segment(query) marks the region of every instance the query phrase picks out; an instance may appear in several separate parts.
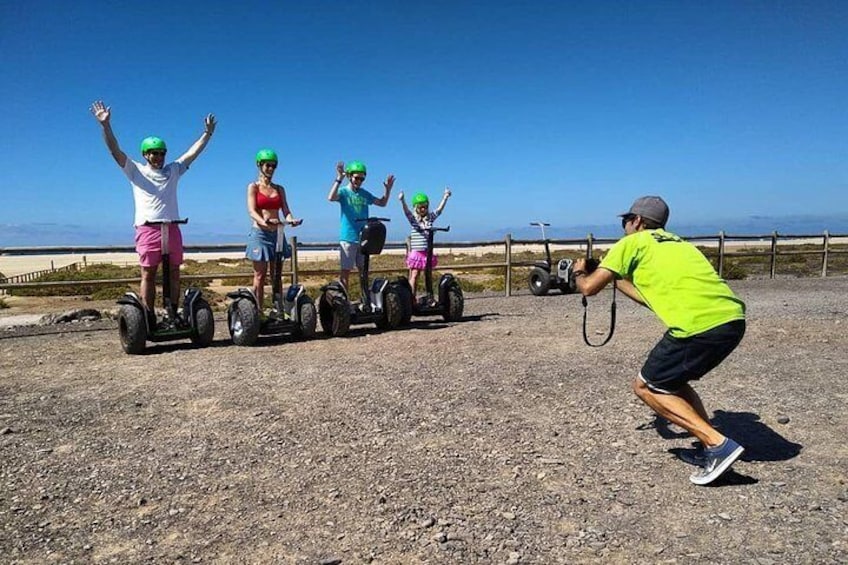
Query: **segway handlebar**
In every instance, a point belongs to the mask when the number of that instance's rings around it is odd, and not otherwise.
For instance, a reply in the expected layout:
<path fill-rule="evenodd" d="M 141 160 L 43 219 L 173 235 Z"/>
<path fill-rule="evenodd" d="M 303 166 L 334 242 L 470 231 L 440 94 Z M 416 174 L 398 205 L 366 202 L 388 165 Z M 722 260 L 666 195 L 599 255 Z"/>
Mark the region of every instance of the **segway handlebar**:
<path fill-rule="evenodd" d="M 530 222 L 531 227 L 532 226 L 538 227 L 540 228 L 542 232 L 542 236 L 543 240 L 547 240 L 545 232 L 545 227 L 550 227 L 551 224 L 546 222 L 538 221 L 534 221 L 536 222 Z"/>
<path fill-rule="evenodd" d="M 265 221 L 267 222 L 267 223 L 272 225 L 285 226 L 294 225 L 294 223 L 287 219 L 283 219 L 271 218 Z"/>
<path fill-rule="evenodd" d="M 434 232 L 449 232 L 450 230 L 450 226 L 444 227 L 438 227 L 432 226 L 427 230 Z"/>
<path fill-rule="evenodd" d="M 188 218 L 183 219 L 171 220 L 148 220 L 144 222 L 144 225 L 149 226 L 157 225 L 178 224 L 188 224 Z"/>
<path fill-rule="evenodd" d="M 355 220 L 358 222 L 366 222 L 375 221 L 390 222 L 391 220 L 390 218 L 380 217 L 370 217 L 366 218 L 359 218 Z"/>

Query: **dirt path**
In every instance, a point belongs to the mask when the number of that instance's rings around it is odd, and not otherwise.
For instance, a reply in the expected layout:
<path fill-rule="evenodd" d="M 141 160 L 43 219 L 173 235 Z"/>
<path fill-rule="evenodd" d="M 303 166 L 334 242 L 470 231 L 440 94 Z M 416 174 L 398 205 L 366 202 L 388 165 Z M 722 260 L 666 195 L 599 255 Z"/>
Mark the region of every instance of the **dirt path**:
<path fill-rule="evenodd" d="M 148 355 L 133 357 L 122 354 L 112 322 L 0 332 L 0 561 L 15 563 L 541 563 L 848 563 L 848 380 L 848 278 L 743 282 L 733 285 L 749 305 L 749 333 L 734 356 L 697 386 L 718 423 L 749 450 L 718 486 L 699 489 L 688 482 L 689 468 L 672 451 L 690 447 L 691 439 L 655 420 L 629 391 L 629 384 L 662 329 L 649 313 L 620 301 L 616 336 L 608 346 L 592 350 L 581 343 L 579 298 L 571 296 L 468 297 L 463 323 L 417 323 L 410 329 L 381 334 L 368 327 L 343 338 L 293 342 L 268 340 L 249 350 L 229 345 L 221 322 L 215 346 L 201 351 L 182 344 L 154 346 Z M 592 302 L 593 331 L 606 329 L 608 294 Z"/>

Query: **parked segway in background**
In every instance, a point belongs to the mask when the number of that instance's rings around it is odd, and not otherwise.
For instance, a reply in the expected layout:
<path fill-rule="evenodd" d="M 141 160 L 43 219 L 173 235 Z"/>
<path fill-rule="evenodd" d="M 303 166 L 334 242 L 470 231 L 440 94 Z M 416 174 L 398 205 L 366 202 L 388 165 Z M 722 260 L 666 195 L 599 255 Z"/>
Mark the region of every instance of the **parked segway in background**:
<path fill-rule="evenodd" d="M 243 346 L 253 345 L 260 335 L 275 335 L 290 334 L 300 338 L 310 338 L 315 335 L 317 322 L 316 310 L 313 300 L 308 296 L 303 285 L 292 283 L 284 293 L 282 282 L 282 269 L 284 261 L 284 239 L 285 225 L 292 223 L 286 220 L 269 219 L 268 223 L 277 224 L 277 237 L 274 260 L 270 266 L 272 293 L 272 304 L 266 318 L 262 318 L 263 305 L 260 304 L 252 289 L 242 288 L 228 293 L 227 297 L 233 300 L 228 309 L 228 326 L 231 338 L 236 345 Z"/>
<path fill-rule="evenodd" d="M 537 296 L 545 296 L 552 287 L 558 289 L 564 294 L 574 293 L 576 289 L 569 282 L 569 275 L 573 263 L 571 259 L 565 258 L 558 261 L 556 273 L 552 273 L 553 262 L 551 255 L 549 241 L 545 234 L 545 227 L 549 227 L 550 223 L 538 222 L 531 222 L 530 225 L 540 227 L 545 248 L 546 260 L 536 262 L 531 270 L 528 282 L 531 292 Z"/>
<path fill-rule="evenodd" d="M 462 317 L 464 306 L 464 296 L 459 282 L 452 274 L 448 273 L 441 275 L 438 285 L 438 294 L 434 293 L 432 266 L 434 242 L 434 231 L 448 232 L 450 227 L 443 228 L 431 227 L 427 230 L 427 259 L 425 273 L 425 281 L 426 295 L 416 301 L 411 285 L 406 277 L 401 276 L 394 284 L 398 289 L 403 310 L 401 324 L 408 324 L 413 316 L 442 316 L 445 321 L 459 321 Z"/>
<path fill-rule="evenodd" d="M 363 266 L 359 273 L 361 296 L 360 302 L 351 303 L 347 290 L 340 281 L 334 281 L 320 288 L 322 292 L 319 302 L 319 315 L 323 332 L 333 336 L 344 336 L 348 332 L 350 325 L 373 323 L 380 329 L 394 329 L 399 325 L 402 314 L 400 300 L 394 286 L 386 278 L 375 278 L 369 285 L 370 256 L 381 254 L 386 238 L 386 228 L 383 222 L 391 221 L 387 218 L 371 217 L 364 220 L 356 220 L 365 223 L 360 231 L 360 250 L 363 256 Z"/>
<path fill-rule="evenodd" d="M 144 225 L 160 225 L 161 239 L 164 317 L 158 319 L 156 313 L 148 310 L 136 292 L 127 292 L 117 303 L 121 305 L 118 316 L 119 334 L 123 350 L 129 354 L 139 354 L 143 352 L 147 341 L 160 342 L 189 338 L 195 345 L 205 347 L 211 344 L 214 336 L 214 318 L 210 306 L 203 298 L 200 290 L 192 287 L 185 290 L 182 312 L 177 312 L 177 306 L 171 299 L 169 224 L 187 224 L 188 219 L 168 221 L 147 221 Z"/>

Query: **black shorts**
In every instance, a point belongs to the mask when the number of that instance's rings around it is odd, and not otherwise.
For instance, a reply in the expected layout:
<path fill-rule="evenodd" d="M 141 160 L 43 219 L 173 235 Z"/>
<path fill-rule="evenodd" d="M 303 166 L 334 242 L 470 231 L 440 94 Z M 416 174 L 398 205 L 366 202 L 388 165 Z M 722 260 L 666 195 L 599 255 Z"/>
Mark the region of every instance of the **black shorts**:
<path fill-rule="evenodd" d="M 699 379 L 717 366 L 737 347 L 745 333 L 745 320 L 736 320 L 687 338 L 674 338 L 667 332 L 650 353 L 639 375 L 651 390 L 662 393 L 673 393 L 687 382 Z"/>

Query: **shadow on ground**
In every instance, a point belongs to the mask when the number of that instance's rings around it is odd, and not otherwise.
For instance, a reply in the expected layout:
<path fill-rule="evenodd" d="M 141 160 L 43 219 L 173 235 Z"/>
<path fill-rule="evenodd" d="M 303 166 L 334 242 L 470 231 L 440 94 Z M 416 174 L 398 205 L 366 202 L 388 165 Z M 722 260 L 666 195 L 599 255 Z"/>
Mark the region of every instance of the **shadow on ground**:
<path fill-rule="evenodd" d="M 763 422 L 758 414 L 747 412 L 732 412 L 716 410 L 711 423 L 739 443 L 744 446 L 746 450 L 740 460 L 750 462 L 784 461 L 796 457 L 804 446 L 788 440 Z M 659 435 L 665 439 L 679 439 L 691 436 L 687 431 L 673 431 L 670 421 L 656 415 L 654 421 L 642 427 L 654 427 Z M 680 448 L 675 448 L 669 451 L 674 453 Z"/>

